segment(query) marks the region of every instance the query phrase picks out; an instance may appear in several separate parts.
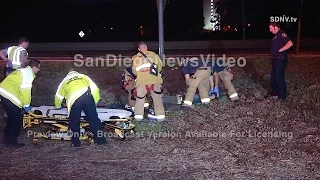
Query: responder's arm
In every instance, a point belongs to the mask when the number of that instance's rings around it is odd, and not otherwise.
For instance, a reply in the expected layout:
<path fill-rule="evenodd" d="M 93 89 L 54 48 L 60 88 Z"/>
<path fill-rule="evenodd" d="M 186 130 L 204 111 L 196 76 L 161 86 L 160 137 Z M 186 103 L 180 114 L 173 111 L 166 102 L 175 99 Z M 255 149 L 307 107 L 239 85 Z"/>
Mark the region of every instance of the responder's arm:
<path fill-rule="evenodd" d="M 279 51 L 279 52 L 283 52 L 283 51 L 287 50 L 293 46 L 293 42 L 291 40 L 289 41 L 285 44 L 286 45 L 282 47 Z"/>
<path fill-rule="evenodd" d="M 23 77 L 22 73 L 19 73 L 19 77 L 17 79 L 19 78 L 19 81 L 21 78 L 20 87 L 20 95 L 22 102 L 21 101 L 23 108 L 29 107 L 31 103 L 31 94 L 32 84 L 33 78 L 24 78 L 26 79 L 30 79 L 26 81 L 23 81 L 24 77 Z"/>
<path fill-rule="evenodd" d="M 7 56 L 6 58 L 7 54 L 7 50 L 9 49 L 2 49 L 0 52 L 0 56 L 4 61 L 8 61 Z"/>
<path fill-rule="evenodd" d="M 214 89 L 214 84 L 215 86 L 214 82 L 213 78 L 214 80 L 213 75 L 210 75 L 209 78 L 210 89 Z"/>
<path fill-rule="evenodd" d="M 219 87 L 219 83 L 220 77 L 218 73 L 216 72 L 215 71 L 213 75 L 214 77 L 214 87 L 217 88 Z"/>
<path fill-rule="evenodd" d="M 156 53 L 155 55 L 156 60 L 157 58 L 158 70 L 160 72 L 162 72 L 162 70 L 163 66 L 162 68 L 163 64 L 161 59 Z"/>
<path fill-rule="evenodd" d="M 20 60 L 21 68 L 23 68 L 27 67 L 29 62 L 28 59 L 28 55 L 26 51 L 25 50 L 21 52 L 20 55 Z"/>
<path fill-rule="evenodd" d="M 137 71 L 136 69 L 139 65 L 140 67 L 139 57 L 138 59 L 135 55 L 132 59 L 132 73 L 137 76 Z"/>
<path fill-rule="evenodd" d="M 89 82 L 92 96 L 93 96 L 95 103 L 95 104 L 99 104 L 98 103 L 100 99 L 100 91 L 96 84 L 87 76 L 87 78 Z"/>
<path fill-rule="evenodd" d="M 187 83 L 190 78 L 190 75 L 189 74 L 185 74 L 185 82 Z"/>
<path fill-rule="evenodd" d="M 286 33 L 282 33 L 281 38 L 284 44 L 285 44 L 279 51 L 279 52 L 283 52 L 283 51 L 287 50 L 293 46 L 293 43 L 290 39 Z"/>
<path fill-rule="evenodd" d="M 58 87 L 57 91 L 55 95 L 55 107 L 57 108 L 61 108 L 61 105 L 65 95 L 64 87 L 65 83 L 63 82 L 61 82 Z"/>

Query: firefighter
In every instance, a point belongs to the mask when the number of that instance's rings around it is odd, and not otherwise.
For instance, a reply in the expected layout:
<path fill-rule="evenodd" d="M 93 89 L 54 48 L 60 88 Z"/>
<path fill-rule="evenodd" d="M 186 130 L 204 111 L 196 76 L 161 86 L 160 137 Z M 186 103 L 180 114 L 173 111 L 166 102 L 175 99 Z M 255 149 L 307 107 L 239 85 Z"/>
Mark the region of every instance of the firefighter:
<path fill-rule="evenodd" d="M 98 114 L 96 108 L 97 104 L 100 99 L 100 94 L 99 89 L 97 86 L 87 75 L 79 73 L 73 69 L 70 69 L 66 77 L 62 81 L 59 85 L 57 91 L 55 95 L 55 106 L 57 109 L 61 109 L 62 100 L 66 99 L 67 106 L 69 119 L 70 123 L 70 128 L 72 135 L 71 142 L 74 147 L 80 147 L 81 144 L 79 139 L 80 133 L 80 122 L 82 110 L 85 114 L 87 120 L 94 135 L 94 142 L 99 145 L 106 144 L 106 139 L 103 135 L 101 120 L 98 118 Z"/>
<path fill-rule="evenodd" d="M 17 142 L 17 139 L 20 134 L 22 126 L 23 120 L 23 110 L 27 113 L 33 108 L 30 106 L 31 100 L 31 95 L 32 83 L 36 75 L 40 70 L 40 62 L 34 59 L 29 62 L 29 66 L 22 68 L 18 69 L 7 76 L 0 84 L 0 96 L 3 107 L 6 112 L 8 116 L 7 124 L 6 125 L 3 140 L 4 144 L 8 147 L 22 147 L 25 145 Z"/>
<path fill-rule="evenodd" d="M 198 88 L 199 92 L 200 100 L 203 105 L 208 106 L 210 102 L 210 99 L 208 93 L 210 89 L 209 78 L 211 74 L 212 69 L 211 66 L 207 66 L 207 62 L 205 63 L 199 60 L 195 59 L 190 59 L 183 62 L 182 63 L 182 71 L 185 77 L 185 81 L 188 87 L 186 95 L 182 105 L 182 109 L 184 109 L 192 107 L 193 99 L 195 94 Z"/>
<path fill-rule="evenodd" d="M 285 69 L 288 63 L 288 54 L 287 50 L 293 46 L 292 42 L 288 36 L 284 31 L 280 29 L 280 25 L 276 23 L 269 23 L 269 31 L 275 35 L 272 40 L 271 47 L 271 53 L 272 65 L 271 76 L 272 94 L 273 98 L 281 101 L 285 101 L 286 97 L 286 88 L 285 73 Z"/>
<path fill-rule="evenodd" d="M 134 93 L 135 87 L 135 81 L 136 77 L 132 72 L 132 68 L 131 66 L 125 69 L 123 74 L 122 75 L 122 87 L 127 93 L 127 100 L 128 104 L 126 106 L 125 104 L 125 109 L 129 110 L 134 111 L 134 107 L 136 102 L 136 98 Z M 148 98 L 146 98 L 146 102 L 144 104 L 144 108 L 149 108 Z"/>
<path fill-rule="evenodd" d="M 162 62 L 160 58 L 157 54 L 153 52 L 148 50 L 147 46 L 144 42 L 138 43 L 138 53 L 131 58 L 133 59 L 132 70 L 133 73 L 136 77 L 135 87 L 136 95 L 136 102 L 134 108 L 134 114 L 135 114 L 134 118 L 137 122 L 143 120 L 144 116 L 144 108 L 145 98 L 149 92 L 151 96 L 153 101 L 154 110 L 155 114 L 148 116 L 149 120 L 155 120 L 159 122 L 165 121 L 165 114 L 164 107 L 162 99 L 162 92 L 163 94 L 162 87 L 163 82 L 162 75 Z"/>
<path fill-rule="evenodd" d="M 221 79 L 224 86 L 231 101 L 234 101 L 239 100 L 239 96 L 233 85 L 231 81 L 233 80 L 233 74 L 231 70 L 228 66 L 227 62 L 226 62 L 222 59 L 214 59 L 211 61 L 212 67 L 212 73 L 214 77 L 215 81 L 215 86 L 214 84 L 215 89 L 211 89 L 210 94 L 211 95 L 215 94 L 216 92 L 219 98 L 219 88 L 218 90 L 219 84 L 219 80 Z"/>
<path fill-rule="evenodd" d="M 21 37 L 19 40 L 19 44 L 15 46 L 11 46 L 5 49 L 2 49 L 0 52 L 0 57 L 4 60 L 6 61 L 6 65 L 4 68 L 3 74 L 5 78 L 9 73 L 21 67 L 23 68 L 28 66 L 28 53 L 26 49 L 29 47 L 29 42 L 28 38 L 24 37 Z"/>

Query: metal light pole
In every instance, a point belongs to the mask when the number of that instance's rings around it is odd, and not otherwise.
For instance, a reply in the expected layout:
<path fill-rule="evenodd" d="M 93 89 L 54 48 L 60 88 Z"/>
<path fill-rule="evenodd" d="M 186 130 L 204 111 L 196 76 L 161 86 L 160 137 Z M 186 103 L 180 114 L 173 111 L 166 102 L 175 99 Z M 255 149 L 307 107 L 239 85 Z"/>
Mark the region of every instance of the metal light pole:
<path fill-rule="evenodd" d="M 246 28 L 245 21 L 245 0 L 243 0 L 243 15 L 242 13 L 243 19 L 243 23 L 242 21 L 243 25 L 243 40 L 245 40 L 245 26 Z"/>
<path fill-rule="evenodd" d="M 164 5 L 164 1 L 166 0 L 157 0 L 158 8 L 158 32 L 159 38 L 158 36 L 159 40 L 159 55 L 162 60 L 164 60 L 164 30 L 163 19 Z"/>
<path fill-rule="evenodd" d="M 302 15 L 303 7 L 303 0 L 301 0 L 301 4 L 299 16 L 298 21 L 298 25 L 297 38 L 296 53 L 297 54 L 301 53 L 300 52 L 300 42 L 301 26 Z"/>

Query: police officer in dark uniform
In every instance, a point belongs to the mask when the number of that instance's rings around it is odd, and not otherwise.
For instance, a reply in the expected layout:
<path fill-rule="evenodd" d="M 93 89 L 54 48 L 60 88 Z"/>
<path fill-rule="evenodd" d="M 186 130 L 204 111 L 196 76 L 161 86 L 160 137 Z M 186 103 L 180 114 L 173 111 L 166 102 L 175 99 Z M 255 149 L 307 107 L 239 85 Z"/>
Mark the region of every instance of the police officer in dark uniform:
<path fill-rule="evenodd" d="M 271 74 L 272 94 L 273 98 L 283 101 L 286 99 L 286 90 L 285 71 L 288 61 L 288 55 L 287 50 L 293 46 L 292 42 L 288 36 L 284 31 L 280 29 L 280 25 L 277 23 L 273 23 L 273 22 L 269 24 L 269 31 L 275 35 L 272 40 L 271 47 L 271 48 L 272 69 Z"/>
<path fill-rule="evenodd" d="M 208 62 L 205 62 L 205 63 L 200 60 L 195 59 L 191 59 L 183 62 L 182 67 L 182 71 L 185 77 L 186 85 L 187 83 L 188 87 L 182 107 L 184 109 L 191 107 L 192 107 L 193 99 L 195 94 L 198 88 L 199 92 L 200 100 L 203 105 L 207 106 L 210 102 L 209 94 L 208 93 L 210 89 L 209 78 L 211 74 L 212 70 L 212 66 L 208 66 Z"/>

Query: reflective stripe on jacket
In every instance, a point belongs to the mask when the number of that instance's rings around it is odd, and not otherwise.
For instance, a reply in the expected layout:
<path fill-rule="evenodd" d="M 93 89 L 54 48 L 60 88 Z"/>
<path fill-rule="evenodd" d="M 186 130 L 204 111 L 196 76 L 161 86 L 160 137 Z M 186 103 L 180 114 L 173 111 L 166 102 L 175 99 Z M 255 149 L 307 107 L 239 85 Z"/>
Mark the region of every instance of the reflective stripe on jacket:
<path fill-rule="evenodd" d="M 30 106 L 31 100 L 31 95 L 32 83 L 35 77 L 35 75 L 31 67 L 27 66 L 26 68 L 18 69 L 9 74 L 0 84 L 0 95 L 6 98 L 12 102 L 12 103 L 21 108 Z"/>
<path fill-rule="evenodd" d="M 99 89 L 95 83 L 87 76 L 83 74 L 81 74 L 75 71 L 70 71 L 67 75 L 62 81 L 59 85 L 57 91 L 55 95 L 55 107 L 57 108 L 61 107 L 61 103 L 65 97 L 69 114 L 71 109 L 71 108 L 74 102 L 90 88 L 91 92 L 92 95 L 96 104 L 97 104 L 100 99 L 100 94 Z"/>

